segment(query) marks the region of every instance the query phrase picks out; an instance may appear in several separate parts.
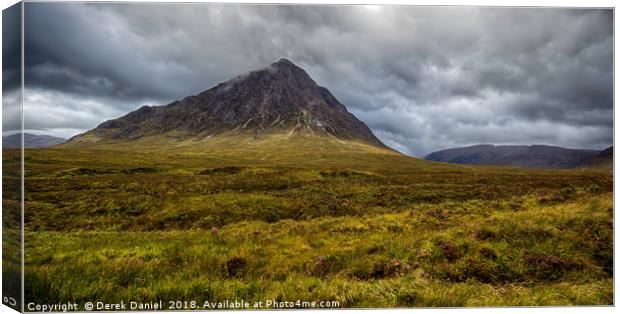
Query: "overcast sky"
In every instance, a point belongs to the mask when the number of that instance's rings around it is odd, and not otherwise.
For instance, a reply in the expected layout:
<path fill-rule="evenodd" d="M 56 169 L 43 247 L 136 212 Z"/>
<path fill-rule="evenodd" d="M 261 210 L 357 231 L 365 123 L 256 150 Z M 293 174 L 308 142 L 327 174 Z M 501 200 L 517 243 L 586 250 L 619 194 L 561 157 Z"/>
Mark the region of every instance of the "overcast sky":
<path fill-rule="evenodd" d="M 611 10 L 578 9 L 369 6 L 301 6 L 178 4 L 67 4 L 26 3 L 26 71 L 25 118 L 27 131 L 66 137 L 91 129 L 103 121 L 120 116 L 143 105 L 161 105 L 200 92 L 241 73 L 262 68 L 284 56 L 306 70 L 318 84 L 326 87 L 386 144 L 407 154 L 422 156 L 436 150 L 480 143 L 503 144 L 547 144 L 569 147 L 602 149 L 613 143 L 613 18 Z"/>

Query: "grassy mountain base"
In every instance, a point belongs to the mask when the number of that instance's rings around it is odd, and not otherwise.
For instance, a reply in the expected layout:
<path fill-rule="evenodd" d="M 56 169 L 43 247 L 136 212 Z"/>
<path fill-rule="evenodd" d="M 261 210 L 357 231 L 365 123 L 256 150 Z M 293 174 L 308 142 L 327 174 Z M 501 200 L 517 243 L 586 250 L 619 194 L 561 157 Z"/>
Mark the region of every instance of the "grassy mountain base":
<path fill-rule="evenodd" d="M 497 167 L 457 166 L 423 161 L 362 144 L 326 139 L 269 137 L 260 143 L 241 137 L 234 144 L 223 140 L 180 142 L 176 147 L 151 145 L 162 139 L 144 139 L 140 150 L 122 145 L 26 150 L 26 302 L 145 300 L 172 300 L 221 301 L 225 299 L 264 300 L 339 301 L 342 307 L 613 304 L 612 174 L 586 171 L 550 171 Z M 14 162 L 10 152 L 4 154 L 5 165 Z"/>

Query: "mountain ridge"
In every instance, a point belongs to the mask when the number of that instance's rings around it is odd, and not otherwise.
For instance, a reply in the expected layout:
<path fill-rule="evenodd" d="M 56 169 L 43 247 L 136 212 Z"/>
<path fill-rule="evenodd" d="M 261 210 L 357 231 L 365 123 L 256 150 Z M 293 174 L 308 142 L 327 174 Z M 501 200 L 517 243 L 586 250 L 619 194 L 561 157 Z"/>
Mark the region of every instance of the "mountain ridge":
<path fill-rule="evenodd" d="M 600 151 L 596 150 L 574 149 L 548 145 L 501 145 L 481 144 L 464 147 L 459 147 L 437 151 L 427 155 L 424 159 L 432 161 L 436 161 L 460 164 L 481 165 L 497 165 L 516 166 L 536 168 L 544 168 L 567 169 L 579 167 L 589 163 Z"/>
<path fill-rule="evenodd" d="M 599 153 L 591 159 L 588 163 L 583 166 L 586 168 L 596 169 L 603 170 L 609 170 L 613 171 L 613 146 L 610 146 Z"/>
<path fill-rule="evenodd" d="M 48 135 L 40 135 L 28 133 L 24 133 L 24 148 L 44 148 L 53 146 L 58 145 L 64 143 L 67 139 L 52 136 Z M 3 148 L 21 148 L 21 137 L 20 133 L 10 135 L 4 136 L 3 135 L 2 140 Z"/>

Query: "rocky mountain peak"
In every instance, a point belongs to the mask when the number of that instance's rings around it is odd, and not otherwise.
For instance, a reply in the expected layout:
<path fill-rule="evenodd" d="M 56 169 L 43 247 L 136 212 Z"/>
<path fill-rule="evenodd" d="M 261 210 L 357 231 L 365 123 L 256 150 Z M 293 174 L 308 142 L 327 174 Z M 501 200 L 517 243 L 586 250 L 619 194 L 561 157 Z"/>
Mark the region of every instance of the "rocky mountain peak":
<path fill-rule="evenodd" d="M 187 97 L 164 106 L 149 107 L 145 106 L 120 118 L 107 121 L 87 133 L 96 137 L 118 140 L 131 140 L 147 136 L 173 134 L 177 138 L 198 138 L 224 134 L 248 134 L 258 138 L 266 134 L 281 133 L 291 134 L 309 133 L 321 136 L 329 136 L 344 140 L 355 140 L 378 146 L 385 147 L 372 133 L 370 129 L 352 114 L 325 88 L 320 86 L 302 69 L 289 60 L 283 58 L 263 69 L 243 74 L 196 95 Z M 80 139 L 80 135 L 71 140 Z"/>
<path fill-rule="evenodd" d="M 272 67 L 277 68 L 289 68 L 302 69 L 297 66 L 291 61 L 285 58 L 282 58 L 277 61 L 271 64 Z"/>

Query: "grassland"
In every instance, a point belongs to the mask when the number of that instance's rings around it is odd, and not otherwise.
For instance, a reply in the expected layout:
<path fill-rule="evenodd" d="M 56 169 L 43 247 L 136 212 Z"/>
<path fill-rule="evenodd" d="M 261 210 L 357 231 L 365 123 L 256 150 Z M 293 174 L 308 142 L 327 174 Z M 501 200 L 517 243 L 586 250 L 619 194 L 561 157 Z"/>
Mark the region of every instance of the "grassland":
<path fill-rule="evenodd" d="M 609 304 L 613 302 L 612 173 L 586 170 L 554 171 L 498 167 L 458 166 L 424 161 L 357 143 L 341 143 L 334 139 L 272 137 L 258 142 L 243 138 L 232 141 L 219 138 L 161 146 L 155 138 L 129 144 L 26 150 L 26 263 L 26 302 L 90 301 L 225 300 L 336 300 L 344 307 L 417 306 L 464 306 Z M 4 164 L 18 163 L 13 152 L 4 152 Z"/>

